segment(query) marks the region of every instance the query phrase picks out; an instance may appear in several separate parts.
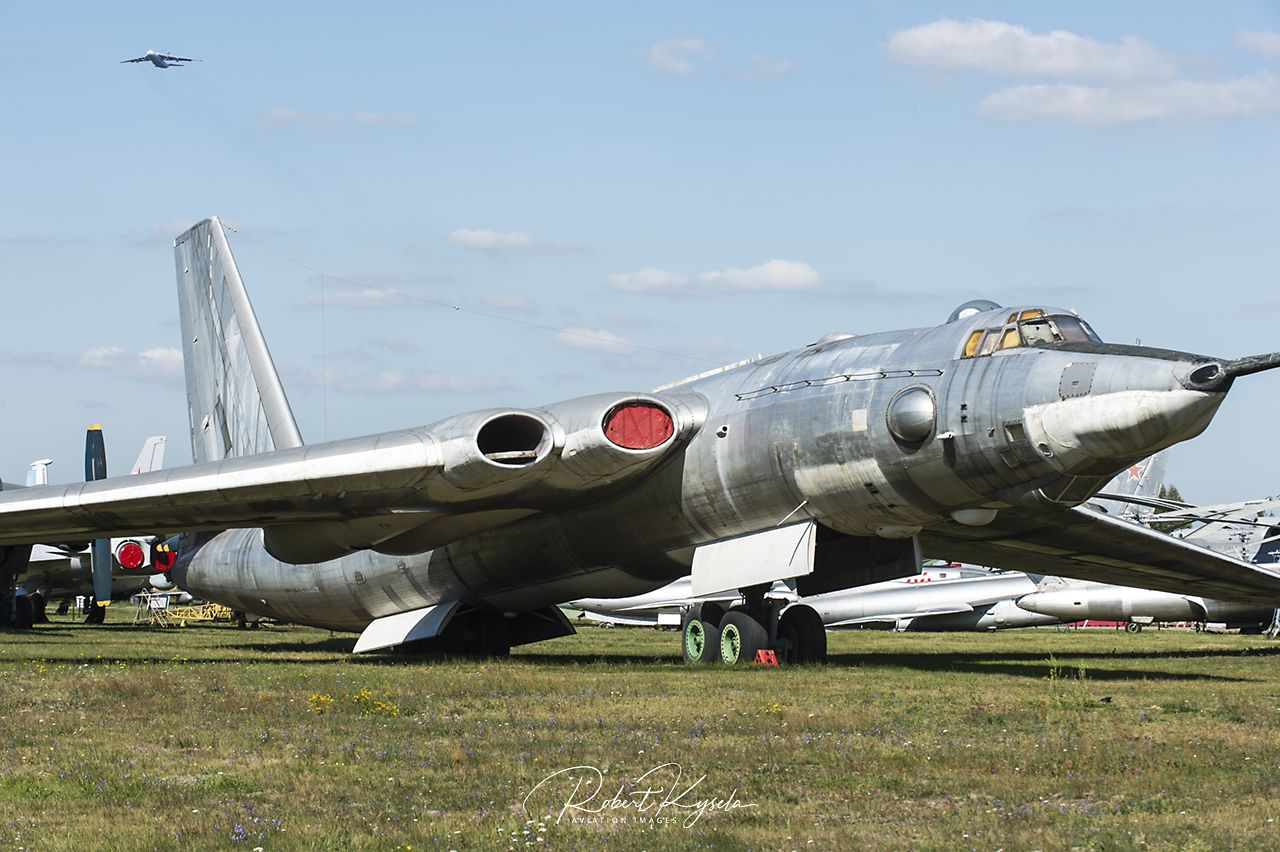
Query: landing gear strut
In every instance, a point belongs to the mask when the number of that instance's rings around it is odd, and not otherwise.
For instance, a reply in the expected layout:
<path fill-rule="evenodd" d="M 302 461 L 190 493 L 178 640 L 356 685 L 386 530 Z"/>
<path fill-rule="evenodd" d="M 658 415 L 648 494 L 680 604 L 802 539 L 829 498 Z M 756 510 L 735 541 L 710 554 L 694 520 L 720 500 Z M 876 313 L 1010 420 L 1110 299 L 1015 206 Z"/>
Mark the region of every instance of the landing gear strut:
<path fill-rule="evenodd" d="M 725 612 L 717 603 L 696 604 L 686 610 L 682 622 L 683 657 L 686 663 L 702 663 L 718 661 L 728 665 L 751 664 L 760 650 L 772 650 L 780 661 L 788 663 L 820 662 L 826 659 L 826 632 L 820 616 L 812 607 L 766 596 L 770 586 L 756 586 L 741 590 L 745 601 Z"/>

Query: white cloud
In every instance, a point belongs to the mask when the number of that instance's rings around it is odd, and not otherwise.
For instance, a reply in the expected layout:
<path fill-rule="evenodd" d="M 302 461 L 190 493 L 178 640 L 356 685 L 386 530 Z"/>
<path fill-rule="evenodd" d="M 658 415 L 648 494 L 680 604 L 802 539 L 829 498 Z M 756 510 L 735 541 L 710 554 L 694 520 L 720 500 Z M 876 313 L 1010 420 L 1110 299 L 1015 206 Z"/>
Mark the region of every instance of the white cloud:
<path fill-rule="evenodd" d="M 181 350 L 169 347 L 157 347 L 138 353 L 131 353 L 117 346 L 102 346 L 83 350 L 73 358 L 77 365 L 92 369 L 107 370 L 135 378 L 172 378 L 183 375 L 183 356 Z"/>
<path fill-rule="evenodd" d="M 290 108 L 276 107 L 259 114 L 259 122 L 265 126 L 272 128 L 342 126 L 401 127 L 415 126 L 417 122 L 411 115 L 401 112 L 381 114 L 358 110 L 350 114 L 336 113 L 320 113 Z"/>
<path fill-rule="evenodd" d="M 733 267 L 720 271 L 707 271 L 698 276 L 698 281 L 715 290 L 753 292 L 798 290 L 816 288 L 821 282 L 821 276 L 813 267 L 804 262 L 773 259 L 761 265 L 745 269 Z"/>
<path fill-rule="evenodd" d="M 701 273 L 695 280 L 660 268 L 647 267 L 631 273 L 619 273 L 608 276 L 605 286 L 616 292 L 678 295 L 711 292 L 768 292 L 813 289 L 821 284 L 821 275 L 806 262 L 772 259 L 763 264 L 748 268 L 731 267 L 723 270 L 712 270 Z"/>
<path fill-rule="evenodd" d="M 1234 37 L 1235 44 L 1239 47 L 1259 54 L 1268 58 L 1280 58 L 1280 34 L 1272 31 L 1240 31 Z"/>
<path fill-rule="evenodd" d="M 643 52 L 650 67 L 660 73 L 675 76 L 683 76 L 692 72 L 699 61 L 712 58 L 713 54 L 701 37 L 672 37 L 656 42 Z"/>
<path fill-rule="evenodd" d="M 514 231 L 502 232 L 486 229 L 461 228 L 451 231 L 445 238 L 448 243 L 464 248 L 495 253 L 539 253 L 578 252 L 586 250 L 586 246 L 579 242 L 556 241 L 536 239 L 525 231 Z"/>
<path fill-rule="evenodd" d="M 1015 24 L 977 19 L 958 21 L 944 18 L 927 24 L 896 32 L 890 36 L 887 47 L 891 57 L 902 63 L 935 68 L 977 70 L 995 74 L 1115 81 L 1170 79 L 1176 74 L 1175 64 L 1167 54 L 1140 38 L 1126 36 L 1118 42 L 1103 42 L 1062 30 L 1038 34 Z"/>
<path fill-rule="evenodd" d="M 560 344 L 574 348 L 600 352 L 613 353 L 631 349 L 636 345 L 630 340 L 607 331 L 587 328 L 573 327 L 563 329 L 558 332 L 555 339 Z"/>
<path fill-rule="evenodd" d="M 180 349 L 169 347 L 157 347 L 140 352 L 136 357 L 135 370 L 142 375 L 169 376 L 183 375 L 184 370 L 183 354 Z"/>
<path fill-rule="evenodd" d="M 110 346 L 85 349 L 78 356 L 78 362 L 83 366 L 95 368 L 108 368 L 116 366 L 124 355 L 124 351 L 120 347 Z"/>
<path fill-rule="evenodd" d="M 774 57 L 759 53 L 753 53 L 749 58 L 749 69 L 746 77 L 753 80 L 769 80 L 785 75 L 793 69 L 793 64 L 790 59 Z"/>
<path fill-rule="evenodd" d="M 383 289 L 340 289 L 340 290 L 309 294 L 306 300 L 307 306 L 322 306 L 329 308 L 371 309 L 389 307 L 404 307 L 407 303 L 406 298 L 399 293 Z"/>
<path fill-rule="evenodd" d="M 1071 84 L 1033 85 L 1008 88 L 989 95 L 981 102 L 980 111 L 987 116 L 1008 121 L 1046 121 L 1087 126 L 1100 126 L 1183 117 L 1207 117 L 1216 118 L 1247 117 L 1280 112 L 1280 78 L 1264 73 L 1218 82 L 1177 81 L 1172 83 L 1122 88 L 1096 87 Z"/>
<path fill-rule="evenodd" d="M 608 276 L 606 283 L 609 289 L 620 292 L 674 292 L 682 289 L 688 282 L 688 278 L 659 268 L 647 267 L 631 273 L 619 273 Z"/>

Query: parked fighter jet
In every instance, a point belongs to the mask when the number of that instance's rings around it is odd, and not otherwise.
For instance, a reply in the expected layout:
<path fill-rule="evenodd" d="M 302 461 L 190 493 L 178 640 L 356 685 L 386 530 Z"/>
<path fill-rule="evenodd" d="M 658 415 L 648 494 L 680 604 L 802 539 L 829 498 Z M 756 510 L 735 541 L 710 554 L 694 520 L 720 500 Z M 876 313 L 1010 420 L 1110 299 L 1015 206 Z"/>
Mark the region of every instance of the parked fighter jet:
<path fill-rule="evenodd" d="M 143 56 L 123 61 L 119 64 L 149 62 L 159 68 L 182 67 L 187 63 L 200 60 L 175 56 L 156 52 L 149 49 Z"/>
<path fill-rule="evenodd" d="M 815 609 L 827 628 L 877 626 L 906 631 L 988 630 L 1056 624 L 1060 619 L 1019 608 L 1015 600 L 1036 591 L 1039 577 L 951 563 L 926 565 L 920 574 L 799 599 L 800 604 Z M 681 625 L 683 612 L 690 606 L 701 605 L 704 618 L 714 604 L 724 610 L 741 601 L 737 593 L 692 597 L 692 578 L 687 576 L 655 591 L 625 598 L 576 600 L 569 603 L 590 620 L 623 625 Z M 785 598 L 787 591 L 776 587 L 772 594 Z"/>
<path fill-rule="evenodd" d="M 1065 621 L 1094 620 L 1126 622 L 1131 632 L 1139 632 L 1144 624 L 1175 621 L 1226 623 L 1227 627 L 1261 631 L 1275 620 L 1276 606 L 1248 600 L 1226 601 L 1193 594 L 1151 590 L 1060 578 L 1048 578 L 1036 590 L 1017 599 L 1019 608 Z M 1193 533 L 1201 543 L 1218 551 L 1251 553 L 1253 562 L 1272 571 L 1280 570 L 1280 528 L 1229 521 L 1213 521 Z M 1260 501 L 1252 501 L 1235 505 L 1250 508 Z"/>
<path fill-rule="evenodd" d="M 660 588 L 635 595 L 617 598 L 583 598 L 568 602 L 567 606 L 580 610 L 585 619 L 611 625 L 680 627 L 684 610 L 692 605 L 714 602 L 726 609 L 741 602 L 741 596 L 736 590 L 695 597 L 692 593 L 692 578 L 686 575 Z M 777 583 L 771 591 L 771 596 L 797 598 L 783 583 Z"/>
<path fill-rule="evenodd" d="M 1069 311 L 1041 306 L 1002 308 L 985 300 L 959 307 L 941 326 L 860 336 L 834 334 L 794 351 L 744 362 L 649 393 L 618 391 L 533 408 L 476 411 L 416 428 L 304 447 L 219 221 L 209 218 L 174 242 L 195 466 L 132 477 L 0 494 L 0 543 L 19 556 L 30 542 L 163 530 L 205 531 L 182 546 L 173 578 L 194 594 L 267 616 L 361 633 L 357 652 L 433 638 L 456 651 L 492 653 L 573 630 L 555 604 L 566 599 L 639 593 L 692 570 L 694 594 L 738 589 L 747 602 L 716 619 L 687 618 L 683 645 L 691 659 L 751 660 L 758 649 L 773 648 L 785 659 L 811 660 L 825 655 L 825 633 L 816 610 L 765 597 L 773 580 L 792 578 L 805 596 L 916 573 L 923 554 L 1234 599 L 1280 600 L 1280 574 L 1078 507 L 1117 472 L 1154 452 L 1203 432 L 1236 378 L 1280 366 L 1280 353 L 1232 360 L 1101 342 L 1086 322 Z"/>

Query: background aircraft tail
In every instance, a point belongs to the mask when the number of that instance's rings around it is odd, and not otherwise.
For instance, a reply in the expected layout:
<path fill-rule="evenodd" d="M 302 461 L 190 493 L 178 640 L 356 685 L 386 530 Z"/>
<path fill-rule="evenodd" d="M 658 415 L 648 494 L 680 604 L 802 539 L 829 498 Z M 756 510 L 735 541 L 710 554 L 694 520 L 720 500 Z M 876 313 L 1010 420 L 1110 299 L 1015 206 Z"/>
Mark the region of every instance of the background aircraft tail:
<path fill-rule="evenodd" d="M 148 473 L 161 469 L 163 461 L 167 440 L 166 436 L 153 436 L 146 439 L 135 463 L 130 474 Z"/>
<path fill-rule="evenodd" d="M 199 463 L 301 446 L 302 439 L 218 217 L 203 220 L 174 240 L 185 373 L 194 463 Z"/>
<path fill-rule="evenodd" d="M 1265 527 L 1265 534 L 1260 542 L 1252 560 L 1254 563 L 1274 566 L 1280 563 L 1280 527 Z"/>
<path fill-rule="evenodd" d="M 1161 451 L 1131 466 L 1118 474 L 1102 488 L 1100 493 L 1107 496 L 1090 499 L 1090 505 L 1111 515 L 1135 519 L 1152 514 L 1154 510 L 1151 506 L 1125 501 L 1120 497 L 1157 498 L 1165 480 L 1168 461 L 1166 451 Z"/>

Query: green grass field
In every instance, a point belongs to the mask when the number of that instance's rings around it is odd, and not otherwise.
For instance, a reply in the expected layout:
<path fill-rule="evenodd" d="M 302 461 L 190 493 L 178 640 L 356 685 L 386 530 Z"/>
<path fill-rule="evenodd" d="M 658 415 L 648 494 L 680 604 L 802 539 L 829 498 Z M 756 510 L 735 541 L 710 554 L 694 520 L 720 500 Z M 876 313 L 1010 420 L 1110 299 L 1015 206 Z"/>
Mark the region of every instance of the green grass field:
<path fill-rule="evenodd" d="M 147 630 L 122 623 L 129 612 L 118 604 L 108 625 L 96 629 L 65 621 L 4 635 L 0 650 L 0 716 L 6 750 L 0 758 L 0 842 L 15 848 L 475 849 L 538 846 L 560 849 L 1098 848 L 1257 849 L 1280 842 L 1280 645 L 1263 638 L 1174 632 L 1022 631 L 994 635 L 833 633 L 830 665 L 784 669 L 687 668 L 678 663 L 676 634 L 645 629 L 598 629 L 524 649 L 503 661 L 433 661 L 347 655 L 355 637 L 296 627 L 239 630 L 225 625 Z"/>

